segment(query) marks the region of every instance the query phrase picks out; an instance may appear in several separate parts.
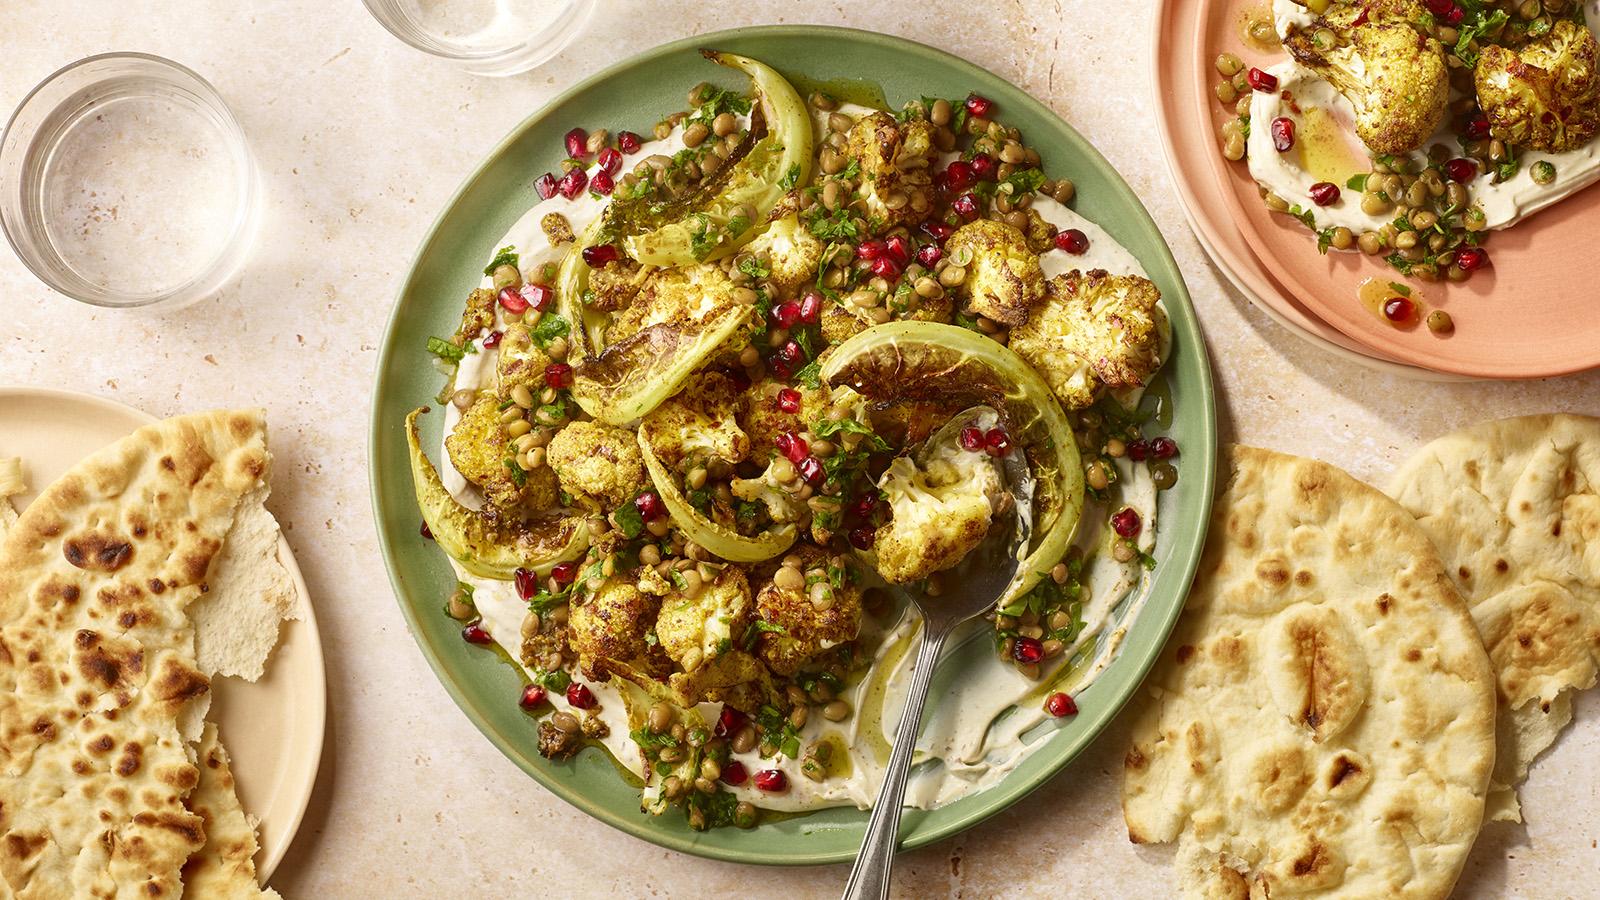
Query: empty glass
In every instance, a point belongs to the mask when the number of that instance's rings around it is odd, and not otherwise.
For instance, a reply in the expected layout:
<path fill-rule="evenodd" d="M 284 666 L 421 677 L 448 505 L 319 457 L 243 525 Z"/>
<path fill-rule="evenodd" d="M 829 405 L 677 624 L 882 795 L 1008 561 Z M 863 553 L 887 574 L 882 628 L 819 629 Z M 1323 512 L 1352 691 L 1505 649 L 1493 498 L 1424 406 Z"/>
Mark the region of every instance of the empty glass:
<path fill-rule="evenodd" d="M 594 7 L 594 0 L 363 0 L 370 13 L 396 37 L 415 48 L 443 58 L 455 60 L 473 73 L 500 76 L 522 73 L 540 65 L 564 49 L 582 29 Z"/>

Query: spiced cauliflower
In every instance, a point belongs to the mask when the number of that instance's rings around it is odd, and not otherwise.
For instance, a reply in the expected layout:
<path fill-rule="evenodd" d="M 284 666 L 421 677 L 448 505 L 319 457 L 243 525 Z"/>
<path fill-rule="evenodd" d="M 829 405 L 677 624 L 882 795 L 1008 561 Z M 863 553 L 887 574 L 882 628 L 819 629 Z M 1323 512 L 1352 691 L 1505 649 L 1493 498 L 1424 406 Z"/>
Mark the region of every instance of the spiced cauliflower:
<path fill-rule="evenodd" d="M 706 372 L 690 379 L 676 396 L 655 409 L 640 422 L 639 437 L 667 467 L 681 473 L 693 464 L 716 460 L 736 463 L 744 460 L 751 451 L 750 439 L 739 426 L 735 413 L 742 399 L 740 390 L 728 376 L 715 372 Z"/>
<path fill-rule="evenodd" d="M 648 483 L 635 435 L 632 431 L 580 420 L 567 425 L 552 438 L 547 449 L 547 460 L 558 479 L 562 490 L 572 497 L 574 504 L 594 512 L 610 512 L 631 498 Z"/>
<path fill-rule="evenodd" d="M 795 545 L 801 577 L 777 576 L 757 593 L 755 604 L 759 633 L 757 655 L 775 675 L 792 676 L 806 663 L 832 647 L 855 639 L 862 621 L 861 588 L 847 572 L 830 573 L 829 559 L 825 551 L 811 544 Z M 816 584 L 827 584 L 815 602 L 811 596 Z"/>
<path fill-rule="evenodd" d="M 1111 275 L 1101 269 L 1083 273 L 1075 270 L 1048 282 L 1046 302 L 1021 326 L 1011 332 L 1010 347 L 1040 373 L 1067 409 L 1080 409 L 1091 405 L 1103 388 L 1118 390 L 1141 386 L 1161 367 L 1160 291 L 1149 280 L 1133 275 Z"/>
<path fill-rule="evenodd" d="M 923 118 L 900 122 L 893 115 L 879 111 L 858 118 L 848 132 L 845 153 L 859 167 L 861 178 L 856 200 L 866 215 L 887 225 L 915 225 L 926 219 L 933 206 L 933 189 L 931 164 L 933 127 Z"/>
<path fill-rule="evenodd" d="M 1492 45 L 1482 51 L 1473 74 L 1479 103 L 1490 124 L 1492 134 L 1503 141 L 1547 152 L 1563 152 L 1585 146 L 1600 130 L 1600 45 L 1589 28 L 1563 19 L 1556 22 L 1549 33 L 1514 50 Z"/>
<path fill-rule="evenodd" d="M 559 488 L 555 474 L 546 466 L 524 473 L 514 459 L 515 452 L 500 423 L 502 401 L 495 393 L 483 392 L 468 408 L 457 425 L 445 439 L 445 448 L 451 463 L 462 476 L 481 491 L 487 501 L 505 510 L 522 509 L 536 511 L 559 506 Z"/>
<path fill-rule="evenodd" d="M 894 460 L 879 480 L 878 487 L 888 501 L 892 518 L 877 529 L 874 545 L 879 574 L 888 582 L 902 584 L 924 579 L 933 573 L 954 567 L 985 538 L 1004 489 L 997 466 L 987 452 L 966 450 L 954 441 L 928 449 L 923 464 L 905 455 Z"/>
<path fill-rule="evenodd" d="M 660 600 L 639 590 L 636 585 L 621 579 L 610 579 L 591 595 L 571 605 L 568 622 L 568 642 L 578 656 L 578 664 L 585 677 L 593 681 L 603 681 L 614 675 L 647 685 L 652 681 L 664 678 L 671 670 L 671 660 L 649 638 L 651 625 L 656 621 Z"/>
<path fill-rule="evenodd" d="M 963 225 L 949 238 L 944 253 L 953 260 L 970 259 L 966 266 L 968 274 L 962 286 L 969 311 L 1010 327 L 1022 324 L 1045 295 L 1045 281 L 1039 257 L 1029 246 L 1027 236 L 1010 225 L 992 220 L 981 219 Z"/>

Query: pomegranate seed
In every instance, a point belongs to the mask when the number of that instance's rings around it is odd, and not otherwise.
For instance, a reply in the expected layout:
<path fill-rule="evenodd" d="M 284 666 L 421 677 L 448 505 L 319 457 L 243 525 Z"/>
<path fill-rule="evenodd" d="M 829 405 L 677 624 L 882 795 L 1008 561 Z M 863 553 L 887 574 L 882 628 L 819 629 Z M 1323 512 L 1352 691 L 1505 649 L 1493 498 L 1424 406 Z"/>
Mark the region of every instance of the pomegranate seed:
<path fill-rule="evenodd" d="M 1340 188 L 1332 182 L 1320 182 L 1312 185 L 1309 192 L 1310 199 L 1317 205 L 1325 207 L 1331 205 L 1339 200 L 1341 193 Z"/>
<path fill-rule="evenodd" d="M 967 451 L 978 451 L 984 449 L 985 443 L 985 435 L 983 430 L 976 426 L 966 426 L 959 433 L 960 445 Z"/>
<path fill-rule="evenodd" d="M 809 291 L 801 297 L 798 310 L 799 321 L 805 324 L 817 324 L 820 320 L 822 309 L 823 297 L 819 292 Z"/>
<path fill-rule="evenodd" d="M 575 561 L 567 561 L 558 564 L 553 567 L 550 574 L 551 578 L 559 585 L 570 584 L 577 576 L 579 569 L 579 563 Z"/>
<path fill-rule="evenodd" d="M 874 239 L 865 241 L 858 245 L 856 249 L 856 253 L 859 258 L 870 260 L 876 259 L 882 255 L 885 249 L 885 242 Z"/>
<path fill-rule="evenodd" d="M 773 317 L 776 323 L 780 328 L 787 329 L 793 327 L 800 319 L 800 306 L 796 301 L 790 300 L 778 305 L 773 311 Z"/>
<path fill-rule="evenodd" d="M 917 253 L 917 261 L 926 268 L 931 269 L 935 267 L 942 257 L 943 253 L 942 249 L 936 244 L 927 244 L 920 248 Z"/>
<path fill-rule="evenodd" d="M 474 645 L 487 645 L 492 643 L 492 636 L 482 627 L 481 620 L 474 620 L 463 627 L 461 634 L 464 640 Z"/>
<path fill-rule="evenodd" d="M 990 429 L 984 437 L 985 446 L 990 455 L 1002 457 L 1008 455 L 1012 448 L 1008 434 L 1001 428 Z"/>
<path fill-rule="evenodd" d="M 567 199 L 574 199 L 582 193 L 588 181 L 588 176 L 582 168 L 574 168 L 565 174 L 558 183 L 557 187 L 560 194 Z"/>
<path fill-rule="evenodd" d="M 871 549 L 875 540 L 875 530 L 869 526 L 861 526 L 849 531 L 848 539 L 852 546 L 863 551 Z"/>
<path fill-rule="evenodd" d="M 547 308 L 554 298 L 554 290 L 547 285 L 525 284 L 521 290 L 522 294 L 529 306 L 537 310 L 543 310 Z"/>
<path fill-rule="evenodd" d="M 571 387 L 573 380 L 573 369 L 571 365 L 566 363 L 551 363 L 545 368 L 544 378 L 545 384 L 549 387 L 559 389 Z"/>
<path fill-rule="evenodd" d="M 1477 164 L 1474 160 L 1466 158 L 1454 158 L 1445 163 L 1444 168 L 1447 175 L 1451 180 L 1460 183 L 1468 183 L 1475 179 L 1478 174 Z"/>
<path fill-rule="evenodd" d="M 497 348 L 503 336 L 503 332 L 496 330 L 488 333 L 483 340 L 483 346 L 487 349 L 492 349 Z"/>
<path fill-rule="evenodd" d="M 1265 93 L 1270 93 L 1277 90 L 1279 83 L 1279 78 L 1256 67 L 1251 67 L 1248 72 L 1247 79 L 1253 90 Z"/>
<path fill-rule="evenodd" d="M 754 785 L 760 790 L 770 793 L 779 793 L 787 790 L 787 778 L 781 770 L 770 769 L 757 772 L 754 777 Z"/>
<path fill-rule="evenodd" d="M 799 391 L 791 388 L 783 388 L 778 392 L 777 399 L 778 408 L 783 412 L 793 414 L 798 413 L 801 406 L 802 396 Z"/>
<path fill-rule="evenodd" d="M 1295 141 L 1295 126 L 1293 121 L 1286 117 L 1276 117 L 1270 124 L 1270 131 L 1275 149 L 1281 153 L 1286 153 L 1294 147 Z"/>
<path fill-rule="evenodd" d="M 1465 136 L 1470 140 L 1483 140 L 1490 137 L 1490 125 L 1486 117 L 1482 113 L 1478 112 L 1469 117 L 1464 126 Z"/>
<path fill-rule="evenodd" d="M 530 601 L 539 591 L 537 574 L 531 570 L 524 567 L 518 567 L 514 574 L 514 583 L 519 599 L 525 602 Z"/>
<path fill-rule="evenodd" d="M 432 540 L 434 539 L 433 533 L 425 521 L 421 523 L 419 531 L 421 537 L 425 539 Z"/>
<path fill-rule="evenodd" d="M 1054 239 L 1055 246 L 1059 249 L 1073 255 L 1081 255 L 1089 248 L 1089 240 L 1084 232 L 1074 228 L 1058 232 Z"/>
<path fill-rule="evenodd" d="M 1131 539 L 1137 536 L 1142 528 L 1141 516 L 1131 507 L 1125 507 L 1110 517 L 1113 528 L 1120 537 L 1127 539 Z"/>
<path fill-rule="evenodd" d="M 1404 297 L 1396 296 L 1388 299 L 1384 302 L 1383 311 L 1384 317 L 1392 322 L 1400 323 L 1408 321 L 1412 318 L 1414 311 L 1414 303 L 1409 299 Z"/>
<path fill-rule="evenodd" d="M 873 274 L 892 282 L 899 278 L 902 266 L 886 253 L 872 261 L 871 268 Z"/>
<path fill-rule="evenodd" d="M 852 511 L 860 518 L 870 518 L 877 505 L 878 501 L 876 494 L 868 492 L 859 497 L 852 506 Z"/>
<path fill-rule="evenodd" d="M 1045 701 L 1045 710 L 1053 717 L 1060 718 L 1077 714 L 1078 709 L 1074 699 L 1065 692 L 1057 692 L 1050 695 Z"/>
<path fill-rule="evenodd" d="M 584 159 L 588 156 L 587 143 L 588 135 L 583 128 L 574 128 L 565 134 L 564 140 L 567 156 L 574 159 Z"/>
<path fill-rule="evenodd" d="M 731 760 L 721 767 L 720 780 L 724 783 L 735 787 L 745 783 L 748 779 L 748 772 L 744 764 L 737 760 Z"/>
<path fill-rule="evenodd" d="M 534 184 L 536 191 L 542 199 L 547 200 L 553 197 L 557 193 L 558 187 L 558 183 L 556 178 L 551 172 L 546 172 L 537 179 Z"/>
<path fill-rule="evenodd" d="M 714 735 L 718 737 L 730 737 L 738 733 L 745 725 L 747 718 L 743 713 L 733 707 L 724 705 L 714 730 Z M 728 771 L 725 767 L 724 772 Z"/>
<path fill-rule="evenodd" d="M 596 171 L 590 182 L 590 189 L 594 192 L 604 196 L 610 195 L 614 189 L 614 182 L 610 174 L 604 171 Z"/>
<path fill-rule="evenodd" d="M 949 178 L 946 172 L 942 171 L 937 171 L 933 173 L 931 181 L 933 190 L 937 193 L 942 194 L 950 193 Z"/>
<path fill-rule="evenodd" d="M 976 94 L 970 94 L 965 101 L 965 106 L 970 116 L 986 117 L 992 112 L 993 102 L 989 99 Z"/>
<path fill-rule="evenodd" d="M 596 699 L 590 689 L 586 686 L 576 682 L 572 682 L 568 686 L 565 693 L 568 703 L 578 709 L 586 710 L 594 708 L 597 704 Z"/>
<path fill-rule="evenodd" d="M 1424 4 L 1427 8 L 1429 12 L 1435 15 L 1445 15 L 1455 4 L 1454 0 L 1424 0 Z"/>
<path fill-rule="evenodd" d="M 1464 19 L 1465 13 L 1463 8 L 1459 6 L 1454 6 L 1446 13 L 1445 18 L 1446 23 L 1452 27 L 1459 26 Z"/>
<path fill-rule="evenodd" d="M 622 163 L 622 154 L 616 149 L 608 147 L 600 151 L 597 160 L 598 170 L 608 175 L 613 175 L 619 170 Z"/>
<path fill-rule="evenodd" d="M 979 205 L 977 199 L 972 193 L 968 192 L 961 195 L 952 202 L 952 208 L 963 220 L 970 221 L 977 217 L 979 210 Z"/>
<path fill-rule="evenodd" d="M 620 256 L 620 251 L 615 245 L 607 244 L 598 244 L 583 248 L 582 255 L 584 262 L 592 268 L 598 268 L 617 260 Z"/>
<path fill-rule="evenodd" d="M 1178 447 L 1175 441 L 1164 435 L 1151 440 L 1148 444 L 1150 455 L 1157 460 L 1167 460 L 1178 454 Z"/>
<path fill-rule="evenodd" d="M 509 313 L 520 314 L 528 308 L 528 301 L 519 290 L 511 287 L 501 288 L 498 297 L 500 304 Z"/>
<path fill-rule="evenodd" d="M 799 473 L 804 480 L 813 487 L 820 485 L 826 475 L 820 460 L 813 456 L 808 456 L 798 464 Z"/>
<path fill-rule="evenodd" d="M 911 257 L 911 245 L 908 239 L 901 235 L 893 235 L 885 242 L 885 253 L 903 266 L 909 262 Z"/>
<path fill-rule="evenodd" d="M 631 154 L 638 152 L 642 145 L 642 139 L 640 135 L 630 131 L 621 131 L 617 137 L 618 147 L 622 153 Z"/>
<path fill-rule="evenodd" d="M 547 695 L 545 688 L 536 684 L 530 684 L 525 686 L 519 699 L 519 706 L 526 710 L 531 710 L 545 702 Z"/>
<path fill-rule="evenodd" d="M 789 340 L 779 347 L 779 357 L 788 362 L 793 363 L 803 360 L 805 356 L 803 348 L 799 345 L 798 341 L 793 340 Z"/>
<path fill-rule="evenodd" d="M 932 220 L 922 224 L 922 230 L 940 244 L 947 240 L 955 231 L 954 227 L 946 223 Z"/>
<path fill-rule="evenodd" d="M 666 515 L 667 511 L 663 502 L 655 492 L 647 491 L 638 495 L 633 501 L 636 509 L 645 521 L 652 521 Z"/>
<path fill-rule="evenodd" d="M 809 457 L 809 447 L 806 441 L 791 432 L 784 432 L 775 441 L 775 446 L 789 461 L 798 465 Z"/>
<path fill-rule="evenodd" d="M 1043 659 L 1043 649 L 1041 641 L 1037 639 L 1023 636 L 1019 636 L 1013 641 L 1012 656 L 1014 660 L 1024 663 L 1035 663 Z"/>
<path fill-rule="evenodd" d="M 957 160 L 951 162 L 945 171 L 945 188 L 951 192 L 960 192 L 969 189 L 977 180 L 971 162 Z"/>
<path fill-rule="evenodd" d="M 975 155 L 970 162 L 975 177 L 981 181 L 991 181 L 995 179 L 998 165 L 994 157 L 981 153 Z"/>
<path fill-rule="evenodd" d="M 1458 252 L 1455 263 L 1463 271 L 1474 271 L 1489 265 L 1489 257 L 1486 250 L 1480 247 L 1469 247 Z"/>
<path fill-rule="evenodd" d="M 1126 448 L 1126 452 L 1129 459 L 1136 462 L 1143 461 L 1147 459 L 1150 452 L 1150 447 L 1148 443 L 1142 440 L 1135 440 L 1127 443 Z"/>
<path fill-rule="evenodd" d="M 780 358 L 774 358 L 768 362 L 773 374 L 777 380 L 784 381 L 791 379 L 794 373 L 794 368 L 792 364 Z"/>

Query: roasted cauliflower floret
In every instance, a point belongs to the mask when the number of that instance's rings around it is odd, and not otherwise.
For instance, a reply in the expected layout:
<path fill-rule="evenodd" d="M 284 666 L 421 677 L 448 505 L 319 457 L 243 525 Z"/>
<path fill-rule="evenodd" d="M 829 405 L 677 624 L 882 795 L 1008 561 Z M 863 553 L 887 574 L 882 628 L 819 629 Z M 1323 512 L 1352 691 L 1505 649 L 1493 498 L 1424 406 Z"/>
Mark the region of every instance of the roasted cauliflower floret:
<path fill-rule="evenodd" d="M 593 595 L 571 605 L 568 622 L 568 640 L 572 649 L 579 655 L 578 663 L 585 677 L 593 681 L 603 681 L 615 675 L 648 685 L 649 681 L 665 679 L 671 668 L 670 661 L 660 648 L 650 642 L 648 635 L 658 616 L 660 600 L 642 592 L 633 584 L 621 579 L 607 580 Z"/>
<path fill-rule="evenodd" d="M 753 604 L 750 585 L 743 570 L 731 565 L 724 568 L 713 581 L 704 585 L 692 597 L 679 590 L 674 590 L 663 599 L 656 626 L 660 647 L 685 672 L 693 672 L 731 650 L 742 637 L 749 624 Z"/>
<path fill-rule="evenodd" d="M 472 290 L 467 299 L 461 320 L 454 337 L 454 342 L 458 347 L 482 335 L 486 331 L 492 328 L 495 318 L 496 293 L 492 290 L 484 288 Z"/>
<path fill-rule="evenodd" d="M 803 516 L 806 507 L 785 489 L 774 473 L 778 462 L 776 457 L 759 477 L 746 479 L 736 478 L 730 481 L 730 490 L 738 500 L 763 504 L 770 518 L 776 523 L 787 523 L 799 521 Z M 785 460 L 784 465 L 792 465 Z"/>
<path fill-rule="evenodd" d="M 750 454 L 751 441 L 738 424 L 737 412 L 742 400 L 741 390 L 726 375 L 714 372 L 704 372 L 691 379 L 675 397 L 663 403 L 643 419 L 640 426 L 639 437 L 669 469 L 682 473 L 693 463 L 718 459 L 733 463 L 741 462 Z"/>
<path fill-rule="evenodd" d="M 1381 3 L 1387 13 L 1377 16 L 1349 11 L 1354 7 L 1341 7 L 1338 15 L 1321 19 L 1312 28 L 1292 30 L 1283 42 L 1294 58 L 1330 83 L 1353 105 L 1357 134 L 1372 151 L 1382 154 L 1404 154 L 1420 148 L 1444 121 L 1449 97 L 1449 81 L 1445 50 L 1437 40 L 1419 32 L 1399 15 L 1414 2 Z M 1319 47 L 1314 35 L 1324 29 L 1334 34 L 1334 47 Z"/>
<path fill-rule="evenodd" d="M 552 360 L 543 350 L 533 343 L 528 327 L 520 322 L 508 326 L 499 344 L 496 363 L 497 390 L 501 397 L 510 397 L 513 387 L 520 384 L 527 386 L 533 395 L 537 396 L 545 386 L 545 373 Z"/>
<path fill-rule="evenodd" d="M 547 449 L 547 461 L 559 480 L 561 488 L 573 498 L 574 504 L 594 512 L 608 512 L 622 505 L 647 484 L 642 458 L 633 431 L 580 420 L 565 426 L 551 440 Z"/>
<path fill-rule="evenodd" d="M 928 448 L 929 454 L 924 466 L 907 456 L 897 457 L 879 479 L 878 487 L 887 497 L 892 518 L 876 530 L 875 543 L 879 574 L 890 583 L 905 584 L 955 566 L 984 540 L 1004 489 L 994 459 L 984 452 L 965 450 L 952 440 L 948 445 Z"/>
<path fill-rule="evenodd" d="M 831 346 L 845 341 L 874 324 L 864 313 L 854 306 L 841 303 L 828 303 L 821 312 L 820 331 L 825 341 Z"/>
<path fill-rule="evenodd" d="M 483 392 L 465 412 L 455 428 L 445 439 L 446 451 L 452 464 L 463 477 L 481 491 L 488 502 L 504 510 L 542 510 L 559 506 L 559 489 L 555 474 L 546 466 L 527 472 L 522 479 L 515 478 L 512 471 L 514 451 L 507 444 L 505 432 L 499 420 L 501 400 L 492 392 Z"/>
<path fill-rule="evenodd" d="M 793 675 L 808 661 L 830 648 L 855 639 L 861 622 L 861 588 L 854 578 L 840 578 L 837 585 L 829 574 L 829 561 L 826 553 L 812 544 L 800 544 L 794 552 L 802 559 L 798 571 L 804 574 L 794 584 L 792 576 L 778 576 L 759 591 L 755 602 L 760 631 L 757 653 L 773 673 L 782 676 Z M 824 603 L 813 603 L 810 593 L 816 583 L 829 583 Z"/>
<path fill-rule="evenodd" d="M 690 266 L 655 269 L 644 279 L 630 305 L 616 313 L 607 327 L 605 337 L 607 344 L 616 344 L 654 324 L 678 326 L 700 324 L 711 313 L 738 302 L 735 293 L 737 287 L 720 265 L 713 264 L 699 264 Z"/>
<path fill-rule="evenodd" d="M 773 451 L 775 439 L 782 433 L 803 431 L 819 416 L 827 411 L 829 403 L 825 390 L 809 388 L 798 384 L 792 387 L 802 395 L 799 410 L 794 413 L 785 412 L 779 407 L 777 397 L 781 384 L 769 381 L 754 384 L 744 392 L 742 405 L 738 415 L 738 422 L 751 441 L 752 454 L 758 461 Z"/>
<path fill-rule="evenodd" d="M 1600 130 L 1600 45 L 1589 28 L 1564 19 L 1556 21 L 1550 32 L 1514 50 L 1499 46 L 1485 47 L 1477 63 L 1473 76 L 1479 103 L 1489 121 L 1492 134 L 1503 141 L 1548 152 L 1572 151 L 1588 143 Z"/>
<path fill-rule="evenodd" d="M 1045 295 L 1044 277 L 1039 257 L 1028 245 L 1027 236 L 1009 224 L 981 219 L 963 225 L 947 240 L 945 255 L 957 260 L 970 256 L 971 262 L 966 266 L 968 273 L 962 287 L 970 311 L 1010 327 L 1022 324 Z"/>
<path fill-rule="evenodd" d="M 756 238 L 746 247 L 746 251 L 764 259 L 768 274 L 765 279 L 774 296 L 788 297 L 799 291 L 801 287 L 814 281 L 824 252 L 824 245 L 801 224 L 797 215 L 791 212 L 771 222 L 764 233 Z"/>
<path fill-rule="evenodd" d="M 901 123 L 888 113 L 879 111 L 858 119 L 847 134 L 846 155 L 860 166 L 861 180 L 856 196 L 863 213 L 890 226 L 918 224 L 927 218 L 932 208 L 932 176 L 929 158 L 932 151 L 933 126 L 920 118 Z"/>
<path fill-rule="evenodd" d="M 1111 275 L 1103 270 L 1073 271 L 1049 281 L 1047 301 L 1022 325 L 1011 332 L 1010 347 L 1039 372 L 1068 410 L 1088 407 L 1102 388 L 1122 389 L 1142 385 L 1161 366 L 1161 338 L 1155 309 L 1161 295 L 1153 283 L 1139 276 Z"/>
<path fill-rule="evenodd" d="M 631 306 L 645 282 L 655 270 L 650 267 L 642 266 L 625 256 L 590 271 L 589 292 L 585 297 L 585 305 L 593 309 L 611 311 L 625 309 Z"/>

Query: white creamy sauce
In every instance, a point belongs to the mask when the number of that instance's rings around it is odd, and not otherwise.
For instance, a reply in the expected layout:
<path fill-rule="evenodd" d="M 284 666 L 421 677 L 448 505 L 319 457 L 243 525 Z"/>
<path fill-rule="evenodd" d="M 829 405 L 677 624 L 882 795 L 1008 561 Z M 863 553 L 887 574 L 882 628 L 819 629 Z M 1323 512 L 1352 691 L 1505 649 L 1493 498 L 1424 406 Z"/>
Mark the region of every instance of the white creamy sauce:
<path fill-rule="evenodd" d="M 1344 226 L 1357 233 L 1376 230 L 1393 221 L 1394 214 L 1371 215 L 1361 211 L 1361 193 L 1346 187 L 1345 180 L 1370 169 L 1365 152 L 1353 132 L 1354 108 L 1329 83 L 1290 58 L 1266 70 L 1280 80 L 1277 92 L 1252 92 L 1247 158 L 1250 174 L 1260 184 L 1290 203 L 1310 211 L 1319 228 Z M 1498 185 L 1482 174 L 1469 185 L 1473 202 L 1484 212 L 1489 229 L 1506 228 L 1600 180 L 1600 140 L 1593 140 L 1579 149 L 1553 154 L 1532 150 L 1523 152 L 1517 174 Z M 1270 124 L 1277 117 L 1288 117 L 1302 128 L 1307 110 L 1322 110 L 1344 127 L 1351 147 L 1349 172 L 1315 172 L 1306 167 L 1300 133 L 1295 148 L 1282 154 L 1274 147 Z M 1280 38 L 1292 28 L 1310 28 L 1316 17 L 1293 0 L 1274 0 L 1274 20 Z M 1341 190 L 1340 199 L 1328 207 L 1319 207 L 1309 199 L 1310 186 L 1321 181 L 1333 181 Z M 1423 145 L 1443 144 L 1457 153 L 1459 145 L 1448 121 Z M 1555 166 L 1555 179 L 1548 185 L 1538 185 L 1531 176 L 1533 165 L 1544 160 Z M 1585 13 L 1590 29 L 1600 35 L 1600 0 L 1586 0 Z M 1287 92 L 1302 112 L 1296 113 L 1282 95 Z"/>
<path fill-rule="evenodd" d="M 1149 578 L 1139 562 L 1117 563 L 1110 554 L 1109 510 L 1088 497 L 1075 542 L 1085 553 L 1083 633 L 1033 681 L 995 656 L 990 623 L 977 620 L 952 637 L 927 705 L 906 803 L 915 808 L 931 809 L 992 785 L 1016 768 L 1054 728 L 1038 727 L 1049 719 L 1042 706 L 1044 696 L 1054 690 L 1082 691 L 1106 668 L 1146 601 Z M 788 775 L 789 791 L 778 795 L 758 791 L 751 782 L 729 791 L 765 809 L 800 811 L 836 806 L 869 807 L 877 794 L 904 703 L 920 633 L 920 619 L 907 608 L 892 623 L 863 622 L 863 646 L 877 646 L 868 674 L 842 694 L 856 713 L 840 724 L 813 714 L 800 736 L 803 747 L 834 734 L 850 748 L 849 772 L 815 783 L 801 773 L 799 760 L 761 758 L 758 752 L 734 755 L 752 772 L 778 767 Z M 1079 228 L 1089 237 L 1089 250 L 1077 257 L 1054 249 L 1040 258 L 1047 279 L 1077 269 L 1145 276 L 1144 267 L 1103 229 L 1047 197 L 1035 195 L 1034 208 L 1058 229 Z M 560 212 L 578 234 L 602 212 L 606 201 L 585 193 L 570 201 L 558 195 L 534 205 L 494 247 L 514 246 L 524 273 L 561 258 L 569 245 L 551 247 L 539 223 L 547 213 Z M 534 671 L 520 662 L 521 624 L 528 610 L 510 582 L 476 577 L 452 561 L 459 580 L 472 585 L 483 628 L 531 678 Z M 647 774 L 641 749 L 632 740 L 623 690 L 643 695 L 631 686 L 593 683 L 574 673 L 573 681 L 587 685 L 599 701 L 598 715 L 610 730 L 601 742 L 624 767 L 643 779 Z M 1117 459 L 1122 502 L 1138 510 L 1145 524 L 1137 544 L 1147 553 L 1153 548 L 1157 529 L 1155 488 L 1146 467 Z M 481 338 L 457 368 L 455 389 L 475 389 L 493 384 L 495 351 L 482 349 Z M 476 508 L 483 498 L 455 469 L 441 445 L 437 464 L 446 487 L 461 503 Z M 649 142 L 623 162 L 626 168 L 653 154 L 671 155 L 683 147 L 680 128 L 667 139 Z M 548 698 L 554 709 L 586 715 L 553 691 Z M 445 404 L 445 435 L 461 420 L 453 404 Z M 706 722 L 716 722 L 721 704 L 700 704 Z M 871 110 L 845 103 L 841 110 L 856 117 Z M 1163 319 L 1163 357 L 1171 338 Z M 653 783 L 643 792 L 648 800 L 656 794 Z M 818 121 L 819 136 L 825 135 L 826 118 Z M 1137 392 L 1120 399 L 1136 402 Z"/>

